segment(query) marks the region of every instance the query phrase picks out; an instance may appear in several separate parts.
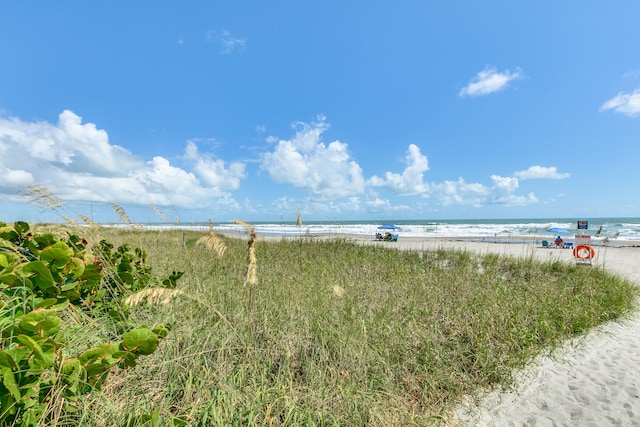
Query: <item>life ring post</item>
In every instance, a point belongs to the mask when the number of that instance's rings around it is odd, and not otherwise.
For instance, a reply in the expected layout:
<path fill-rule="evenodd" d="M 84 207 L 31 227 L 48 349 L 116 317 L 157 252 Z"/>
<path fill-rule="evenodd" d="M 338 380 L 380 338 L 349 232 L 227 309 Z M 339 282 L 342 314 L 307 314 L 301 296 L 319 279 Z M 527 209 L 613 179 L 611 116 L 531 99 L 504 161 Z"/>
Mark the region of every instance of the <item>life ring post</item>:
<path fill-rule="evenodd" d="M 585 244 L 580 244 L 575 246 L 573 250 L 573 256 L 576 260 L 584 262 L 592 260 L 595 256 L 595 251 L 591 245 Z"/>

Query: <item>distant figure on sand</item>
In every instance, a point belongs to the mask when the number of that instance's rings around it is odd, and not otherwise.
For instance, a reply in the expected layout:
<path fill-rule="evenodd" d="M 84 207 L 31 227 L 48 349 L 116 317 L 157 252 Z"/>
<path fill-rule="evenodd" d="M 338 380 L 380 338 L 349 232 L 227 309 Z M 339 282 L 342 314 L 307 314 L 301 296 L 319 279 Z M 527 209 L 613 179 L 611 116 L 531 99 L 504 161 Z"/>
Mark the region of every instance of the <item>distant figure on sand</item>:
<path fill-rule="evenodd" d="M 563 245 L 563 239 L 559 236 L 558 235 L 554 241 L 556 247 L 562 247 Z"/>

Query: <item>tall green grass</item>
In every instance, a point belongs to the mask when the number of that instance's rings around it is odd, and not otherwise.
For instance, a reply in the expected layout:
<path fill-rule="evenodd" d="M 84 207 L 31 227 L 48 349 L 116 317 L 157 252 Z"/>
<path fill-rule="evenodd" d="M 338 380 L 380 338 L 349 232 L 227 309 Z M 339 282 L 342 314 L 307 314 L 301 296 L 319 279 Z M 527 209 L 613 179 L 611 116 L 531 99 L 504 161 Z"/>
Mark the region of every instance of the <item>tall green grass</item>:
<path fill-rule="evenodd" d="M 451 408 L 463 396 L 510 384 L 514 370 L 522 367 L 535 356 L 552 350 L 565 340 L 609 320 L 616 319 L 634 310 L 638 290 L 629 282 L 599 269 L 568 264 L 441 250 L 423 252 L 404 251 L 337 240 L 298 239 L 255 243 L 256 279 L 248 305 L 245 291 L 247 270 L 247 241 L 223 237 L 226 249 L 222 258 L 196 244 L 203 233 L 174 231 L 148 232 L 91 228 L 94 239 L 105 238 L 114 243 L 126 242 L 146 248 L 156 275 L 178 269 L 186 271 L 178 286 L 183 295 L 164 305 L 140 307 L 136 314 L 138 323 L 167 323 L 172 329 L 158 351 L 141 362 L 135 369 L 111 375 L 101 392 L 89 395 L 79 420 L 87 426 L 125 425 L 137 415 L 157 411 L 162 426 L 181 419 L 194 426 L 265 425 L 355 425 L 359 426 L 436 425 L 444 423 Z"/>

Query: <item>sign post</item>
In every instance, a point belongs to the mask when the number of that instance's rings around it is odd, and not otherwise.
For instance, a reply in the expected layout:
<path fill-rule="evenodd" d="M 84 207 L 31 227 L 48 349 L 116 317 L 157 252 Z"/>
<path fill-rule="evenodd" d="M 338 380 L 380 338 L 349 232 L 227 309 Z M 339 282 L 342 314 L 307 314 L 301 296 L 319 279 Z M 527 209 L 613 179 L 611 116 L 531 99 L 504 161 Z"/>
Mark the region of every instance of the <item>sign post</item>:
<path fill-rule="evenodd" d="M 591 261 L 595 256 L 595 251 L 592 247 L 591 242 L 591 236 L 584 232 L 575 235 L 575 246 L 573 250 L 573 256 L 576 260 L 577 263 L 583 263 L 591 265 Z M 588 221 L 577 221 L 577 228 L 578 232 L 588 229 Z"/>

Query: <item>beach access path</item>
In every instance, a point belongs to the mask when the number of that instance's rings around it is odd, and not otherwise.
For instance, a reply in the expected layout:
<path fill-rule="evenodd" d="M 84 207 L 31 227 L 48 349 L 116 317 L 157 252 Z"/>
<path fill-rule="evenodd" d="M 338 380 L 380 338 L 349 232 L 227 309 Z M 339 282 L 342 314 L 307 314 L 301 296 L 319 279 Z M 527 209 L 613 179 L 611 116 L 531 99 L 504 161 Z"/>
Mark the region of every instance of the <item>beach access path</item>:
<path fill-rule="evenodd" d="M 640 426 L 640 313 L 635 313 L 631 317 L 597 327 L 584 336 L 567 342 L 551 356 L 544 356 L 535 360 L 522 372 L 517 373 L 516 384 L 512 390 L 491 392 L 478 402 L 470 401 L 457 407 L 448 423 L 455 426 Z M 466 250 L 482 254 L 493 253 L 511 256 L 534 257 L 541 260 L 559 260 L 573 263 L 572 250 L 543 248 L 539 242 L 515 243 L 495 243 L 488 240 L 483 242 L 448 239 L 401 238 L 398 242 L 377 242 L 401 249 L 425 250 L 442 248 Z M 626 278 L 640 286 L 640 247 L 596 247 L 596 257 L 592 264 Z M 371 239 L 355 238 L 366 244 Z"/>

